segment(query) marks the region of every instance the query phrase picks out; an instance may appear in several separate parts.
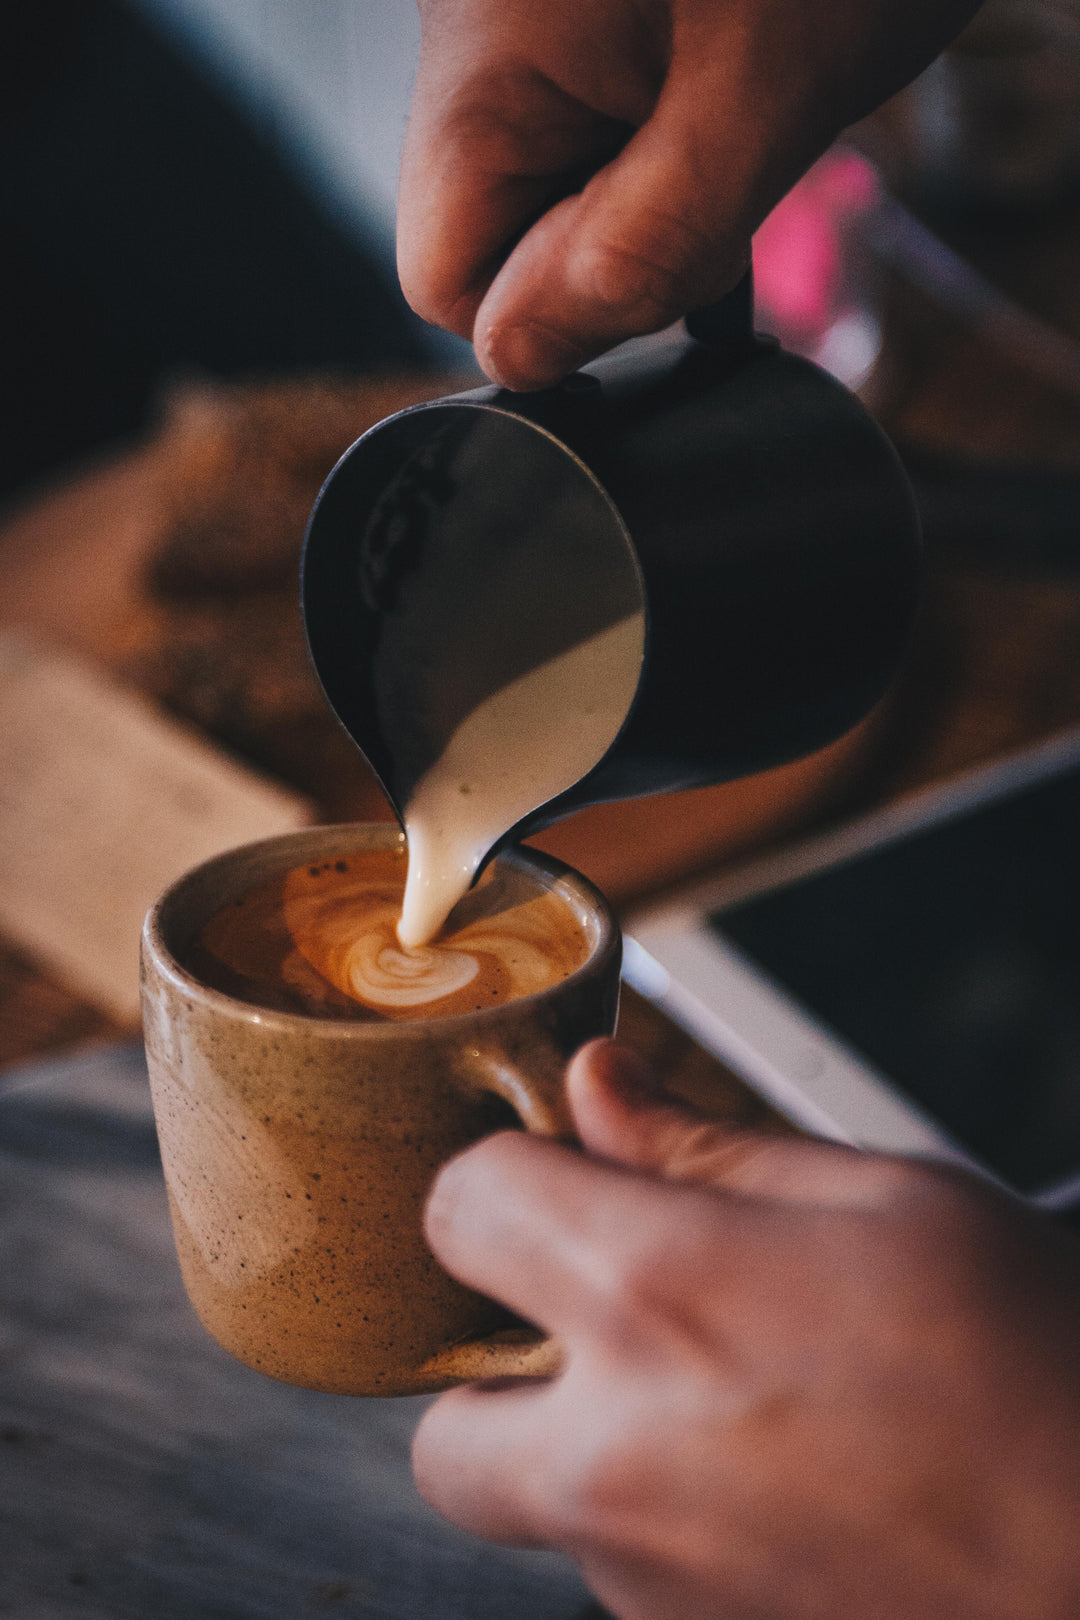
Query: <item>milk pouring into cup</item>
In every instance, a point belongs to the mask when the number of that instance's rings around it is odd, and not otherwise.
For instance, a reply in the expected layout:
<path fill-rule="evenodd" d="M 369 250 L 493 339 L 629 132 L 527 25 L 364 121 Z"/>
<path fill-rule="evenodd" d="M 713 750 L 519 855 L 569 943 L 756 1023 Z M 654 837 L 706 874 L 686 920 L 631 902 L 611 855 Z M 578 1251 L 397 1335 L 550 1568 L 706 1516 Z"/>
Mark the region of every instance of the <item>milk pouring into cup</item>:
<path fill-rule="evenodd" d="M 560 1348 L 445 1274 L 423 1241 L 422 1206 L 439 1165 L 513 1116 L 529 1131 L 558 1136 L 573 1130 L 562 1083 L 568 1058 L 585 1041 L 613 1030 L 618 997 L 620 934 L 602 896 L 557 861 L 511 847 L 527 834 L 586 804 L 730 780 L 823 746 L 856 723 L 882 694 L 899 660 L 915 605 L 918 533 L 909 489 L 891 448 L 855 399 L 829 377 L 750 333 L 745 296 L 630 364 L 617 355 L 541 395 L 515 396 L 490 387 L 400 413 L 370 431 L 345 455 L 322 490 L 305 539 L 302 606 L 313 661 L 331 704 L 378 774 L 409 837 L 409 897 L 403 907 L 404 834 L 389 826 L 324 827 L 226 853 L 176 883 L 150 914 L 143 939 L 147 1052 L 178 1250 L 190 1297 L 209 1330 L 235 1355 L 273 1376 L 340 1393 L 416 1394 L 478 1377 L 552 1373 Z"/>
<path fill-rule="evenodd" d="M 303 560 L 302 605 L 311 656 L 329 702 L 378 775 L 409 838 L 411 871 L 399 938 L 405 949 L 431 939 L 491 853 L 588 804 L 727 781 L 781 764 L 828 744 L 860 720 L 884 692 L 898 664 L 915 610 L 919 529 L 908 482 L 890 445 L 855 397 L 828 375 L 752 332 L 748 283 L 642 356 L 611 355 L 542 394 L 518 395 L 491 386 L 405 410 L 372 428 L 346 453 L 323 487 L 309 525 Z"/>
<path fill-rule="evenodd" d="M 404 811 L 409 857 L 408 877 L 398 936 L 404 948 L 421 946 L 436 936 L 456 902 L 466 893 L 487 851 L 527 813 L 571 787 L 593 767 L 612 744 L 628 712 L 639 679 L 644 649 L 644 613 L 640 610 L 576 646 L 557 654 L 485 699 L 454 731 L 442 755 L 417 782 Z"/>

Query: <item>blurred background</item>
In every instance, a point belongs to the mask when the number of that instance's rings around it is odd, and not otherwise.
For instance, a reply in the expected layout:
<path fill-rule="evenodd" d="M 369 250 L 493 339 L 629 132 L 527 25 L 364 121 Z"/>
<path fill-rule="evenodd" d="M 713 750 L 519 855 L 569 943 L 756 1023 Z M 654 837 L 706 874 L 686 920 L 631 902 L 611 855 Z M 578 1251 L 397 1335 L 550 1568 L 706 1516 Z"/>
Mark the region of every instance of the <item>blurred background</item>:
<path fill-rule="evenodd" d="M 27 827 L 51 824 L 34 806 L 73 770 L 59 720 L 48 769 L 9 717 L 24 714 L 27 645 L 69 682 L 99 680 L 295 799 L 295 815 L 382 817 L 389 813 L 375 783 L 327 713 L 308 668 L 294 597 L 300 538 L 313 496 L 338 455 L 375 419 L 474 376 L 469 348 L 420 323 L 400 298 L 391 256 L 396 176 L 419 40 L 411 0 L 35 0 L 0 21 L 3 413 L 0 447 L 0 635 L 8 637 L 5 757 L 24 761 L 6 795 L 8 868 L 0 855 L 0 1063 L 114 1031 L 129 1001 L 104 1000 L 53 944 L 64 918 L 45 917 Z M 829 152 L 764 225 L 755 244 L 758 323 L 856 388 L 893 437 L 915 484 L 929 549 L 924 616 L 896 692 L 863 728 L 821 756 L 758 780 L 694 794 L 678 811 L 658 801 L 585 813 L 541 840 L 597 879 L 620 904 L 844 809 L 867 805 L 1080 719 L 1077 478 L 1080 465 L 1080 15 L 1076 0 L 989 0 L 973 25 L 924 76 Z M 110 820 L 83 773 L 82 825 Z M 125 916 L 136 915 L 168 859 L 135 883 Z"/>
<path fill-rule="evenodd" d="M 2 190 L 6 291 L 3 307 L 5 437 L 0 454 L 0 494 L 11 494 L 69 460 L 145 426 L 160 391 L 175 377 L 203 374 L 222 378 L 323 367 L 373 369 L 424 364 L 439 354 L 439 341 L 408 314 L 394 284 L 391 251 L 397 162 L 411 86 L 418 29 L 413 6 L 402 0 L 311 7 L 277 0 L 44 0 L 38 6 L 9 8 L 4 24 Z"/>
<path fill-rule="evenodd" d="M 144 910 L 179 872 L 224 847 L 313 820 L 389 818 L 382 792 L 325 707 L 307 661 L 296 598 L 301 535 L 320 482 L 349 444 L 385 414 L 475 378 L 469 349 L 420 324 L 399 297 L 391 252 L 395 182 L 419 34 L 412 0 L 29 0 L 0 8 L 0 1130 L 0 1488 L 4 1503 L 0 1608 L 33 1616 L 282 1617 L 309 1613 L 568 1617 L 586 1600 L 571 1566 L 535 1553 L 488 1550 L 426 1517 L 408 1480 L 412 1403 L 343 1402 L 265 1382 L 219 1353 L 188 1311 L 175 1270 L 138 1031 L 138 936 Z M 926 539 L 922 612 L 896 685 L 865 723 L 818 755 L 745 782 L 582 812 L 537 839 L 600 883 L 617 908 L 1080 723 L 1080 0 L 989 0 L 969 30 L 921 79 L 830 151 L 761 228 L 755 246 L 758 323 L 856 388 L 892 437 L 913 481 Z M 649 1004 L 625 991 L 619 1026 L 681 1093 L 736 1124 L 786 1129 L 766 1104 Z M 998 1039 L 996 968 L 980 991 L 983 1051 Z"/>

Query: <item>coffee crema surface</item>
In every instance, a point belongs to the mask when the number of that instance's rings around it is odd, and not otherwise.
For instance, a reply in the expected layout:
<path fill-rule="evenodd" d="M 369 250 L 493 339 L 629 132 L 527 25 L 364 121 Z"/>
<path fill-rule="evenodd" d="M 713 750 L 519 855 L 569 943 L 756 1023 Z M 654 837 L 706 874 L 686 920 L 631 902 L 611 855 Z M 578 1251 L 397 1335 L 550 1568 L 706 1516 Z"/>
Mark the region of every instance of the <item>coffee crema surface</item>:
<path fill-rule="evenodd" d="M 264 1008 L 322 1017 L 391 1020 L 440 1017 L 475 1011 L 548 989 L 586 963 L 591 948 L 585 929 L 570 903 L 515 871 L 490 868 L 454 910 L 442 932 L 430 944 L 405 949 L 397 934 L 405 889 L 408 856 L 402 847 L 348 854 L 293 869 L 228 901 L 206 922 L 184 955 L 187 966 L 207 985 Z"/>

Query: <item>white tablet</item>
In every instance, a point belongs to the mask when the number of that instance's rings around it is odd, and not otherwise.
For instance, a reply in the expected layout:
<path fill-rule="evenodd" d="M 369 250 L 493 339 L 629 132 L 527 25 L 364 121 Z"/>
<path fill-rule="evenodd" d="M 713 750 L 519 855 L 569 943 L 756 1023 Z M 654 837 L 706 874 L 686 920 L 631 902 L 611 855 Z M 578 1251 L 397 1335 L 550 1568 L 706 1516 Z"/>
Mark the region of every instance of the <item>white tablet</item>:
<path fill-rule="evenodd" d="M 627 919 L 624 977 L 789 1117 L 812 1132 L 870 1148 L 967 1163 L 1045 1208 L 1063 1208 L 1080 1201 L 1080 733 L 1078 729 L 728 874 Z"/>

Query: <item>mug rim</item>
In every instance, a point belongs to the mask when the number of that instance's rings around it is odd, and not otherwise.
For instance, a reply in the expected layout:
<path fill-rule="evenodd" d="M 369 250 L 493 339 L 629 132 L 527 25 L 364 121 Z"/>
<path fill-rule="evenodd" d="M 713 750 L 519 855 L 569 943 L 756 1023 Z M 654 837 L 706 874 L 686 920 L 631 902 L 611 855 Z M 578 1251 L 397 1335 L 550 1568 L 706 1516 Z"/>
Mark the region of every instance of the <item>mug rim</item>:
<path fill-rule="evenodd" d="M 181 962 L 165 939 L 166 914 L 187 888 L 210 875 L 217 866 L 227 870 L 239 855 L 293 846 L 302 850 L 310 840 L 332 845 L 331 833 L 344 842 L 362 833 L 381 835 L 356 848 L 388 848 L 405 843 L 405 835 L 394 821 L 323 823 L 233 846 L 187 870 L 164 890 L 145 915 L 141 936 L 143 980 L 147 977 L 149 964 L 178 991 L 238 1021 L 280 1031 L 306 1031 L 355 1040 L 404 1039 L 412 1032 L 421 1039 L 429 1032 L 461 1026 L 496 1025 L 515 1016 L 514 1010 L 572 989 L 605 968 L 613 954 L 621 955 L 621 930 L 610 904 L 594 883 L 559 858 L 537 850 L 514 846 L 501 848 L 489 864 L 508 863 L 550 879 L 544 886 L 550 892 L 564 882 L 590 905 L 600 933 L 585 962 L 551 986 L 483 1008 L 426 1017 L 370 1020 L 286 1011 L 249 1002 L 205 983 Z M 301 852 L 291 864 L 301 864 L 305 857 Z"/>

